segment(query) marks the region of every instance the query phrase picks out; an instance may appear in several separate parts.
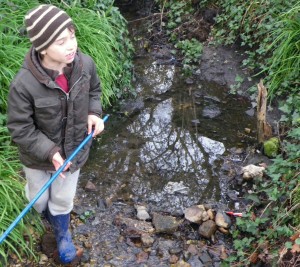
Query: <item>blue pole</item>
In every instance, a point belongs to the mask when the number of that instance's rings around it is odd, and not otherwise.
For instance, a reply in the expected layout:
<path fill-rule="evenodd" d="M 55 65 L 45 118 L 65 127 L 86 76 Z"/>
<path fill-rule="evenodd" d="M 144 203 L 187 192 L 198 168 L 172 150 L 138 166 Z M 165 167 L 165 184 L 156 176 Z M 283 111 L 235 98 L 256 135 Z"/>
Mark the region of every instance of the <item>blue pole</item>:
<path fill-rule="evenodd" d="M 0 238 L 0 244 L 3 244 L 2 243 L 9 234 L 19 222 L 26 214 L 39 198 L 49 187 L 52 183 L 59 175 L 64 169 L 68 163 L 72 160 L 83 147 L 84 146 L 89 142 L 93 135 L 94 131 L 94 129 L 80 144 L 74 151 L 65 161 L 64 163 L 45 184 L 42 188 L 37 194 L 23 210 L 19 215 L 11 224 L 7 229 L 2 235 Z M 103 119 L 104 122 L 108 119 L 109 115 L 106 115 Z"/>

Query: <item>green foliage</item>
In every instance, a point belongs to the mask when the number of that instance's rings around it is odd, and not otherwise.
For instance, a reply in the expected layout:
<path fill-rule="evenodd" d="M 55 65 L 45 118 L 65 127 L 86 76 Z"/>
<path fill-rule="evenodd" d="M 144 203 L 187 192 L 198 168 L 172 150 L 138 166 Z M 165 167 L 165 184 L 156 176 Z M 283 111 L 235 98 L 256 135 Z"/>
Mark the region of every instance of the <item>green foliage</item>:
<path fill-rule="evenodd" d="M 300 153 L 300 127 L 293 127 L 289 132 L 282 144 L 282 150 L 285 152 L 273 159 L 273 163 L 268 167 L 266 172 L 269 179 L 265 178 L 252 187 L 256 188 L 256 192 L 248 196 L 247 199 L 253 201 L 253 205 L 246 212 L 247 215 L 242 218 L 237 218 L 236 223 L 236 228 L 233 233 L 235 252 L 225 262 L 226 266 L 230 266 L 234 263 L 249 262 L 248 257 L 255 251 L 259 254 L 263 252 L 267 245 L 268 254 L 278 257 L 283 240 L 287 240 L 294 233 L 294 229 L 300 224 L 300 214 L 299 209 L 294 209 L 300 201 L 299 171 Z M 263 213 L 256 217 L 251 215 L 258 212 L 256 208 L 263 205 Z M 288 248 L 292 245 L 286 242 L 285 246 Z M 289 205 L 291 201 L 293 206 Z"/>
<path fill-rule="evenodd" d="M 16 160 L 17 156 L 17 149 L 9 145 L 10 141 L 8 135 L 8 131 L 6 127 L 0 126 L 0 189 L 0 233 L 2 234 L 17 217 L 20 214 L 24 207 L 25 200 L 24 189 L 24 185 L 18 172 L 21 166 L 18 160 Z M 20 258 L 20 259 L 25 256 L 30 258 L 35 257 L 32 239 L 32 235 L 29 231 L 28 225 L 33 224 L 36 232 L 41 234 L 42 230 L 41 222 L 38 216 L 32 216 L 36 212 L 32 211 L 32 213 L 27 214 L 10 233 L 4 241 L 3 245 L 0 246 L 0 255 L 5 263 L 7 262 L 8 254 L 12 252 Z M 25 233 L 29 240 L 24 240 Z"/>
<path fill-rule="evenodd" d="M 236 94 L 238 89 L 240 88 L 244 80 L 243 77 L 242 77 L 238 75 L 235 78 L 235 84 L 231 85 L 230 86 L 230 93 L 232 94 Z"/>
<path fill-rule="evenodd" d="M 193 38 L 190 40 L 184 40 L 180 41 L 175 44 L 175 48 L 176 48 L 180 50 L 184 57 L 183 62 L 182 60 L 184 70 L 187 74 L 191 74 L 193 69 L 193 66 L 199 63 L 200 58 L 202 54 L 203 49 L 203 45 L 197 40 Z"/>
<path fill-rule="evenodd" d="M 82 214 L 81 214 L 79 218 L 85 223 L 86 223 L 86 221 L 90 218 L 95 215 L 95 211 L 91 210 L 92 211 L 88 210 L 86 211 Z"/>
<path fill-rule="evenodd" d="M 28 49 L 29 45 L 27 38 L 24 38 L 24 30 L 21 26 L 23 23 L 23 19 L 25 14 L 27 10 L 38 4 L 38 2 L 33 0 L 24 2 L 20 0 L 21 1 L 8 2 L 1 4 L 0 9 L 1 18 L 0 23 L 0 94 L 0 113 L 6 113 L 7 100 L 7 96 L 9 85 L 18 70 L 21 66 L 23 62 L 24 56 Z"/>
<path fill-rule="evenodd" d="M 218 43 L 223 43 L 227 45 L 233 44 L 239 42 L 241 46 L 245 47 L 248 58 L 244 61 L 244 65 L 251 69 L 263 69 L 266 63 L 266 59 L 269 57 L 268 52 L 270 44 L 274 41 L 275 36 L 270 32 L 279 26 L 276 18 L 299 2 L 297 0 L 285 1 L 268 1 L 270 0 L 256 1 L 227 0 L 225 1 L 216 1 L 221 9 L 220 13 L 216 19 L 216 26 L 213 33 L 215 41 Z"/>
<path fill-rule="evenodd" d="M 127 22 L 121 14 L 117 7 L 113 6 L 114 0 L 98 1 L 100 0 L 90 0 L 88 1 L 67 1 L 62 3 L 68 3 L 68 5 L 62 4 L 61 1 L 48 1 L 64 9 L 72 18 L 76 26 L 76 33 L 80 49 L 91 56 L 95 61 L 102 84 L 102 103 L 105 108 L 111 105 L 111 102 L 133 93 L 131 85 L 132 71 L 132 62 L 133 46 L 128 36 Z"/>
<path fill-rule="evenodd" d="M 9 84 L 23 63 L 24 57 L 30 46 L 23 24 L 23 20 L 27 11 L 41 3 L 51 3 L 59 5 L 62 1 L 56 1 L 14 0 L 12 1 L 1 1 L 0 10 L 0 113 L 0 212 L 0 233 L 1 235 L 20 213 L 27 201 L 24 195 L 24 183 L 19 173 L 21 168 L 16 147 L 12 146 L 8 130 L 5 126 L 6 122 L 7 97 Z M 117 8 L 112 5 L 114 1 L 81 1 L 85 7 L 72 5 L 78 1 L 70 1 L 69 9 L 63 6 L 72 17 L 77 25 L 79 44 L 83 51 L 89 54 L 95 59 L 102 82 L 103 95 L 102 104 L 106 107 L 110 105 L 110 101 L 130 93 L 131 71 L 131 55 L 133 48 L 127 36 L 127 25 Z M 37 234 L 42 233 L 42 226 L 39 216 L 34 216 L 36 212 L 32 209 L 8 236 L 0 247 L 0 265 L 6 266 L 8 254 L 13 253 L 19 257 L 35 258 L 33 243 L 34 236 L 28 232 L 31 224 Z"/>
<path fill-rule="evenodd" d="M 293 8 L 281 15 L 272 34 L 275 38 L 269 49 L 274 52 L 267 63 L 267 69 L 270 76 L 269 79 L 269 93 L 272 97 L 275 93 L 289 95 L 291 88 L 297 87 L 297 91 L 299 92 L 300 76 L 299 78 L 300 60 L 300 18 L 299 14 L 300 10 L 300 5 L 299 1 Z"/>

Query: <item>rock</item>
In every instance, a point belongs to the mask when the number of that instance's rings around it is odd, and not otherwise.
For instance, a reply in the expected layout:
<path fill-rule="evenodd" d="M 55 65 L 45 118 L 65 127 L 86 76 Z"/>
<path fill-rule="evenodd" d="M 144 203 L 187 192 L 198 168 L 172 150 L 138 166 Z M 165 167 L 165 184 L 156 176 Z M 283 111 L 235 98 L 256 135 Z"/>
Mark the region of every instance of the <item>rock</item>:
<path fill-rule="evenodd" d="M 105 211 L 107 208 L 107 204 L 105 199 L 101 198 L 100 197 L 97 201 L 97 205 L 100 211 Z"/>
<path fill-rule="evenodd" d="M 218 211 L 215 218 L 215 222 L 217 226 L 223 228 L 228 229 L 231 225 L 231 220 L 229 216 L 223 212 L 219 211 Z"/>
<path fill-rule="evenodd" d="M 149 234 L 154 233 L 155 230 L 150 222 L 140 221 L 129 218 L 120 217 L 116 217 L 115 222 L 116 225 L 118 226 L 122 226 L 123 232 L 124 235 L 129 236 L 135 237 L 139 237 L 143 234 Z"/>
<path fill-rule="evenodd" d="M 172 216 L 161 215 L 157 213 L 153 213 L 153 219 L 152 221 L 155 228 L 156 233 L 172 233 L 177 230 L 178 226 L 182 223 L 182 220 L 177 220 L 177 218 Z"/>
<path fill-rule="evenodd" d="M 204 266 L 211 266 L 211 265 L 213 261 L 212 259 L 207 252 L 203 252 L 201 256 L 199 258 L 202 263 L 206 265 Z"/>
<path fill-rule="evenodd" d="M 214 220 L 214 214 L 212 210 L 213 209 L 208 209 L 207 212 L 208 215 L 210 220 Z"/>
<path fill-rule="evenodd" d="M 48 259 L 47 255 L 43 254 L 41 254 L 40 257 L 39 261 L 39 265 L 46 265 L 46 262 L 47 264 L 49 260 Z"/>
<path fill-rule="evenodd" d="M 90 181 L 88 181 L 85 187 L 86 190 L 89 191 L 96 191 L 97 189 L 95 185 Z"/>
<path fill-rule="evenodd" d="M 169 260 L 170 264 L 174 264 L 178 262 L 179 258 L 177 255 L 173 254 L 171 255 Z"/>
<path fill-rule="evenodd" d="M 229 232 L 229 230 L 222 227 L 218 227 L 220 228 L 218 229 L 221 233 L 226 234 L 230 233 Z"/>
<path fill-rule="evenodd" d="M 191 265 L 183 260 L 178 261 L 176 264 L 171 264 L 170 267 L 191 267 Z"/>
<path fill-rule="evenodd" d="M 204 212 L 206 212 L 204 207 L 203 206 L 201 207 L 195 205 L 195 206 L 190 207 L 185 209 L 184 212 L 185 219 L 186 219 L 191 222 L 199 224 L 202 222 L 202 217 Z"/>
<path fill-rule="evenodd" d="M 153 244 L 155 240 L 148 234 L 143 233 L 141 236 L 141 241 L 143 245 L 143 246 L 147 247 L 151 247 Z"/>
<path fill-rule="evenodd" d="M 137 254 L 136 255 L 136 259 L 137 263 L 142 263 L 147 261 L 149 256 L 148 253 L 147 253 L 143 251 L 142 251 Z"/>
<path fill-rule="evenodd" d="M 207 118 L 211 119 L 215 118 L 221 114 L 221 110 L 218 107 L 214 106 L 208 106 L 204 107 L 204 108 L 202 112 L 202 116 L 205 118 Z"/>
<path fill-rule="evenodd" d="M 278 138 L 277 137 L 273 137 L 268 140 L 264 142 L 263 146 L 263 150 L 265 155 L 270 158 L 274 158 L 278 154 L 280 146 L 280 142 Z"/>
<path fill-rule="evenodd" d="M 263 167 L 261 167 L 251 164 L 242 168 L 243 178 L 246 180 L 252 179 L 256 177 L 260 178 L 262 177 L 265 170 L 265 168 Z"/>
<path fill-rule="evenodd" d="M 196 266 L 194 267 L 203 267 L 207 266 L 207 267 L 211 265 L 203 265 L 198 256 L 192 256 L 188 261 L 188 262 L 192 267 Z"/>
<path fill-rule="evenodd" d="M 198 231 L 200 235 L 208 239 L 210 239 L 214 233 L 215 233 L 217 228 L 216 224 L 213 220 L 210 220 L 203 222 L 200 226 Z"/>
<path fill-rule="evenodd" d="M 144 221 L 148 219 L 150 219 L 150 215 L 148 214 L 147 209 L 145 206 L 139 205 L 135 205 L 135 207 L 137 211 L 137 218 L 140 220 L 144 220 Z"/>

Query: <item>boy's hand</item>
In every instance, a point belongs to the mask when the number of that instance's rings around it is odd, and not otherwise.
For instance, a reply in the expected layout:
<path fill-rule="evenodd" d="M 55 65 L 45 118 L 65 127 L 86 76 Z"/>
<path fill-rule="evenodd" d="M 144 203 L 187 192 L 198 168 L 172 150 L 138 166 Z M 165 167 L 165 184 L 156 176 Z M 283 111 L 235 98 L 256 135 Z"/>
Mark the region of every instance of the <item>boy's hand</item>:
<path fill-rule="evenodd" d="M 56 170 L 56 171 L 63 165 L 65 160 L 62 158 L 59 152 L 55 153 L 52 159 L 52 162 Z M 64 170 L 63 171 L 67 171 L 69 168 L 71 164 L 71 162 L 69 162 L 66 166 Z M 59 175 L 63 178 L 65 178 L 65 176 L 62 171 Z"/>
<path fill-rule="evenodd" d="M 94 128 L 93 138 L 94 137 L 101 133 L 104 129 L 104 123 L 102 119 L 95 115 L 88 115 L 88 133 L 89 135 L 91 133 L 93 128 Z"/>

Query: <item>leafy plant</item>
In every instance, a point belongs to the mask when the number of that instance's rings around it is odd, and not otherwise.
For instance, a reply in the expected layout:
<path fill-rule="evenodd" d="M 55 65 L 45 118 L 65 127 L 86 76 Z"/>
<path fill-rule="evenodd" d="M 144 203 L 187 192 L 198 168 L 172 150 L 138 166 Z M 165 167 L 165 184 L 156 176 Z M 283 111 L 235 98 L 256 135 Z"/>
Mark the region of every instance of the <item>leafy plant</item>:
<path fill-rule="evenodd" d="M 235 78 L 235 84 L 231 85 L 230 86 L 230 93 L 232 94 L 236 94 L 237 91 L 241 86 L 244 80 L 243 77 L 239 76 L 238 74 Z"/>
<path fill-rule="evenodd" d="M 199 63 L 200 57 L 201 59 L 203 49 L 203 45 L 197 40 L 193 38 L 189 41 L 188 39 L 180 41 L 175 44 L 175 48 L 178 48 L 183 55 L 184 57 L 182 61 L 183 65 L 183 68 L 186 73 L 191 74 L 196 64 Z"/>

